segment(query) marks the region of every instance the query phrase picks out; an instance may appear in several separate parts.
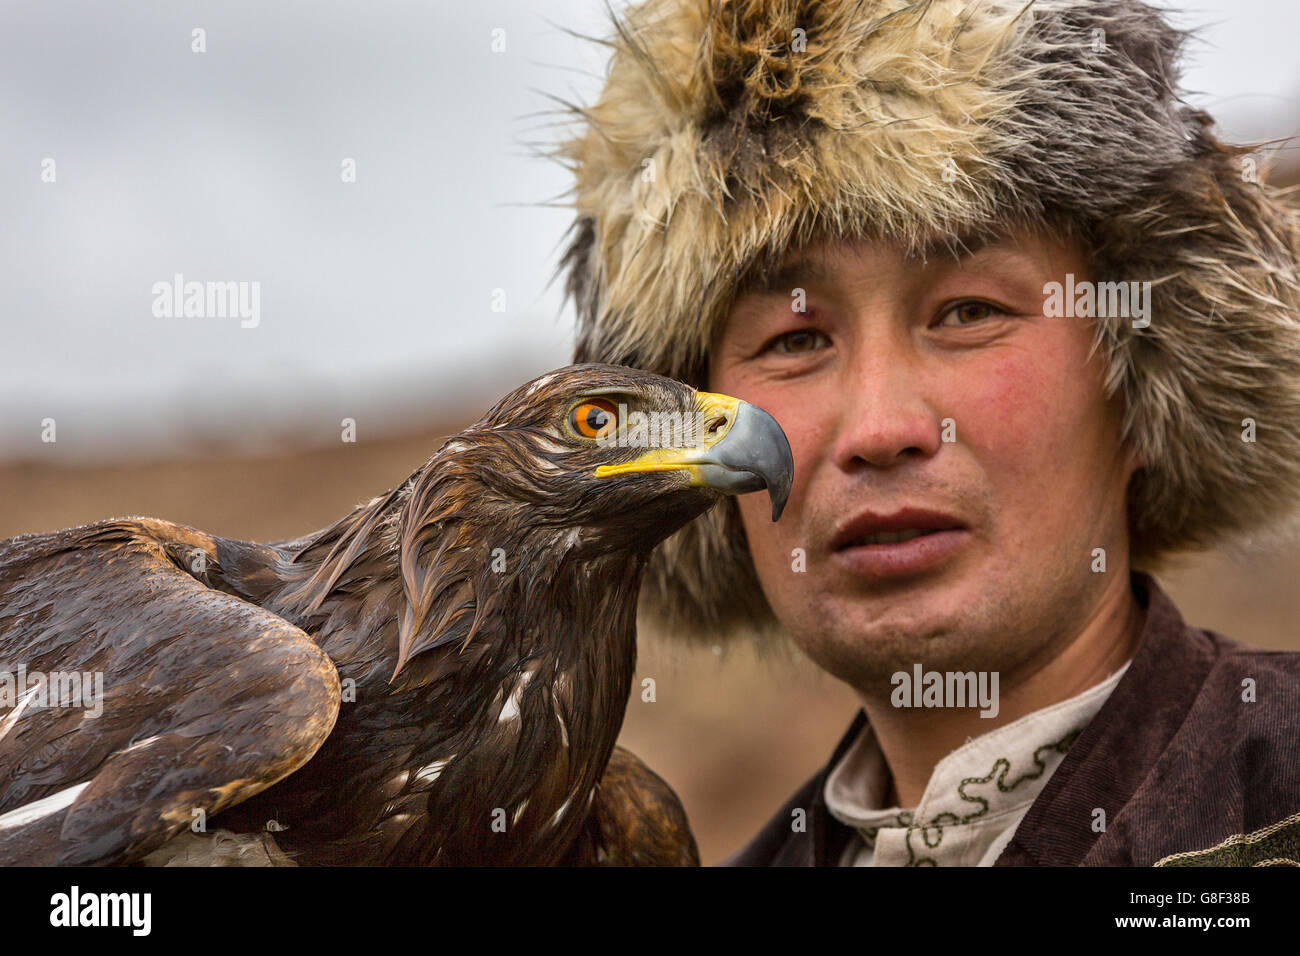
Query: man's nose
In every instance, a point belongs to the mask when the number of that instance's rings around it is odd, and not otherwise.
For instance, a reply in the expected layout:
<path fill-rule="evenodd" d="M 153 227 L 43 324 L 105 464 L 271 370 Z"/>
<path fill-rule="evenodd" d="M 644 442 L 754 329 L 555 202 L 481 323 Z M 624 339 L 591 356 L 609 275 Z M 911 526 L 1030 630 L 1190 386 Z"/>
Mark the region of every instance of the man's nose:
<path fill-rule="evenodd" d="M 926 380 L 915 355 L 903 343 L 878 341 L 846 365 L 840 425 L 834 447 L 834 459 L 847 472 L 866 467 L 889 468 L 934 456 L 942 444 L 943 426 L 926 394 Z"/>

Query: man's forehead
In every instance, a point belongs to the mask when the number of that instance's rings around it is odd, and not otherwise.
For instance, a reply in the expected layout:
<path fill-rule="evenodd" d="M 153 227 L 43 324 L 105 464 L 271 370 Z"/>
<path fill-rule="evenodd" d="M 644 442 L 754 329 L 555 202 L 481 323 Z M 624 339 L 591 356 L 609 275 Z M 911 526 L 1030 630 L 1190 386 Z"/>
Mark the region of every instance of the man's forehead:
<path fill-rule="evenodd" d="M 877 248 L 889 248 L 900 252 L 905 259 L 923 262 L 942 257 L 959 259 L 972 256 L 989 247 L 1011 247 L 1020 244 L 1020 237 L 1005 231 L 972 231 L 936 237 L 920 242 L 908 249 L 900 242 L 885 238 L 839 239 L 822 239 L 799 248 L 789 250 L 781 257 L 778 272 L 797 267 L 805 275 L 813 274 L 826 275 L 826 260 L 837 247 L 846 244 L 864 243 Z"/>
<path fill-rule="evenodd" d="M 909 250 L 899 242 L 875 238 L 832 238 L 817 240 L 800 247 L 787 250 L 776 267 L 765 273 L 759 272 L 745 287 L 745 291 L 786 291 L 798 285 L 827 281 L 834 278 L 836 270 L 831 264 L 832 253 L 843 244 L 866 243 L 877 248 L 891 248 L 902 255 L 906 262 L 924 266 L 936 260 L 959 263 L 985 252 L 1014 252 L 1025 247 L 1028 236 L 1015 231 L 984 229 L 937 237 L 919 243 Z"/>

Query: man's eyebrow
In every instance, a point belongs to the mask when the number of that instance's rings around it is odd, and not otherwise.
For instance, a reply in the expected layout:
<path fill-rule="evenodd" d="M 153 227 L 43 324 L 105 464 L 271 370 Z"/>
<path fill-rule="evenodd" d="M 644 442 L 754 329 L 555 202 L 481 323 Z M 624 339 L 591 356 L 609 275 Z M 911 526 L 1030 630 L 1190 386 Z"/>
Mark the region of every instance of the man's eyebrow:
<path fill-rule="evenodd" d="M 767 294 L 779 293 L 788 295 L 794 288 L 825 281 L 832 274 L 821 259 L 799 259 L 781 266 L 767 275 L 757 274 L 745 287 L 744 292 Z"/>
<path fill-rule="evenodd" d="M 820 258 L 800 258 L 783 265 L 766 275 L 757 272 L 744 287 L 742 292 L 764 294 L 789 294 L 793 288 L 826 281 L 832 277 L 832 270 L 828 268 L 824 260 Z M 918 260 L 927 262 L 941 258 L 961 260 L 975 255 L 988 246 L 997 243 L 1002 237 L 988 232 L 973 232 L 930 240 L 919 247 L 914 255 Z"/>
<path fill-rule="evenodd" d="M 987 246 L 997 242 L 1001 237 L 985 232 L 973 232 L 971 233 L 944 237 L 928 241 L 921 246 L 917 253 L 917 257 L 925 261 L 941 257 L 963 259 L 973 256 Z"/>

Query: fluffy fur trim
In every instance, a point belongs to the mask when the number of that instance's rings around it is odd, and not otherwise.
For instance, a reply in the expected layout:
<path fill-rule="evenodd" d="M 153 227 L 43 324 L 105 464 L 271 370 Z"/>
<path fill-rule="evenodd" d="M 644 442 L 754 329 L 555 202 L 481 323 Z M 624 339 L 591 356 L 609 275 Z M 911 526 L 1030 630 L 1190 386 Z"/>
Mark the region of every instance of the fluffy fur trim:
<path fill-rule="evenodd" d="M 1126 318 L 1099 319 L 1096 338 L 1108 361 L 1107 387 L 1125 398 L 1127 436 L 1148 463 L 1131 486 L 1130 509 L 1135 564 L 1149 566 L 1164 554 L 1211 545 L 1230 532 L 1274 523 L 1300 496 L 1300 228 L 1270 188 L 1243 175 L 1246 152 L 1217 142 L 1209 118 L 1181 103 L 1175 65 L 1185 35 L 1135 0 L 646 0 L 617 17 L 607 82 L 596 104 L 574 109 L 581 126 L 555 153 L 576 175 L 574 223 L 561 267 L 580 316 L 575 361 L 635 365 L 703 387 L 709 339 L 742 282 L 775 266 L 787 250 L 824 237 L 889 236 L 912 247 L 1011 224 L 1070 229 L 1089 243 L 1098 280 L 1154 282 L 1150 327 L 1136 330 Z M 665 541 L 652 562 L 644 594 L 646 610 L 671 632 L 708 636 L 772 625 L 732 502 Z M 1246 417 L 1257 422 L 1257 442 L 1241 440 Z"/>

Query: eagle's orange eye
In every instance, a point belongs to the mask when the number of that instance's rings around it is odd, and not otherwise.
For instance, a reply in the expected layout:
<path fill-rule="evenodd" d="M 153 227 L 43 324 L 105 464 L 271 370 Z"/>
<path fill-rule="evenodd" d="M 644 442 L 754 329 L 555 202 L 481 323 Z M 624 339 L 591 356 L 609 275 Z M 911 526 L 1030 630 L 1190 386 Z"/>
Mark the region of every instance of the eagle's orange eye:
<path fill-rule="evenodd" d="M 592 398 L 584 401 L 575 407 L 570 414 L 570 425 L 577 434 L 590 438 L 601 438 L 616 429 L 618 424 L 618 415 L 616 406 L 610 401 L 600 398 Z"/>

